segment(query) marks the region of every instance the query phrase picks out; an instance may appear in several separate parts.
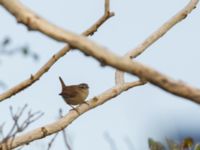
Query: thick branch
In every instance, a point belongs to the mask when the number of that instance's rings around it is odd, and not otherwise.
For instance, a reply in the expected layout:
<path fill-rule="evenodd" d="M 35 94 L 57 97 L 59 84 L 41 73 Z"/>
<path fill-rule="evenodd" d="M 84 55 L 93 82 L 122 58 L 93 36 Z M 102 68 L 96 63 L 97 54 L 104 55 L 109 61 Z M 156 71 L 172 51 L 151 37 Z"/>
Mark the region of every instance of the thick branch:
<path fill-rule="evenodd" d="M 155 85 L 165 90 L 178 96 L 186 98 L 191 100 L 197 103 L 200 103 L 200 89 L 197 89 L 182 82 L 176 81 L 164 75 L 153 69 L 141 64 L 137 62 L 132 62 L 128 59 L 122 58 L 111 52 L 109 50 L 82 36 L 78 36 L 77 34 L 67 31 L 56 26 L 39 17 L 31 11 L 16 0 L 0 0 L 0 4 L 1 4 L 10 12 L 16 17 L 18 21 L 27 25 L 30 29 L 37 30 L 49 36 L 54 39 L 69 43 L 73 47 L 80 49 L 82 52 L 95 58 L 103 64 L 106 64 L 111 66 L 122 71 L 128 72 L 141 78 L 146 80 Z M 192 11 L 196 6 L 199 0 L 191 0 L 188 5 L 190 9 L 188 9 L 188 13 Z M 184 13 L 184 17 L 188 16 Z"/>
<path fill-rule="evenodd" d="M 129 89 L 130 88 L 145 84 L 141 81 L 136 81 L 136 82 L 124 84 L 119 86 L 116 86 L 112 88 L 107 90 L 98 96 L 91 99 L 92 100 L 87 101 L 88 104 L 83 104 L 77 108 L 75 109 L 78 109 L 79 114 L 75 111 L 70 111 L 67 115 L 62 118 L 61 118 L 55 122 L 42 127 L 38 128 L 27 133 L 17 137 L 12 141 L 12 145 L 10 144 L 11 140 L 8 140 L 7 143 L 2 143 L 2 145 L 0 145 L 0 149 L 2 150 L 6 150 L 8 149 L 4 149 L 5 145 L 6 144 L 12 146 L 7 148 L 9 148 L 12 149 L 22 145 L 27 144 L 38 139 L 40 139 L 50 135 L 57 132 L 61 131 L 65 128 L 81 115 L 86 112 L 98 106 L 115 97 L 120 94 L 120 93 Z M 89 108 L 88 106 L 89 103 Z"/>
<path fill-rule="evenodd" d="M 0 101 L 2 101 L 12 96 L 26 88 L 30 86 L 35 82 L 45 73 L 56 63 L 56 61 L 66 54 L 71 48 L 70 46 L 66 45 L 65 47 L 55 54 L 39 69 L 36 73 L 32 75 L 27 79 L 23 81 L 17 85 L 11 88 L 7 91 L 1 94 L 0 95 Z M 105 6 L 105 10 L 107 10 L 102 17 L 89 28 L 81 34 L 84 36 L 86 36 L 93 35 L 102 24 L 107 20 L 114 15 L 114 13 L 109 11 L 108 5 L 106 8 Z M 108 0 L 105 0 L 105 3 L 108 3 Z"/>
<path fill-rule="evenodd" d="M 182 21 L 182 20 L 186 18 L 186 17 L 191 11 L 195 6 L 197 1 L 191 1 L 191 2 L 175 15 L 154 32 L 141 43 L 135 48 L 127 53 L 124 57 L 130 58 L 135 58 L 145 51 L 148 47 L 152 45 L 153 43 L 159 39 L 174 26 L 178 23 Z M 124 79 L 123 72 L 122 72 L 118 70 L 115 75 L 116 83 L 117 84 L 124 83 Z"/>

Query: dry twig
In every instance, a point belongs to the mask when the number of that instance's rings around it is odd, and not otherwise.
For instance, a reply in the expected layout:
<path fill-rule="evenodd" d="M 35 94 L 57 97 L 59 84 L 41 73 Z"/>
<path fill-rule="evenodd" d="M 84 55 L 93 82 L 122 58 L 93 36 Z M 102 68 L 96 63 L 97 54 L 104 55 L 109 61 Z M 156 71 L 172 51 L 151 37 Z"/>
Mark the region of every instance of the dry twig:
<path fill-rule="evenodd" d="M 33 30 L 37 30 L 59 41 L 68 42 L 72 47 L 80 49 L 84 53 L 92 56 L 104 64 L 107 64 L 116 68 L 130 73 L 136 75 L 141 78 L 144 78 L 150 82 L 176 95 L 184 97 L 195 101 L 200 103 L 200 90 L 189 86 L 179 81 L 175 81 L 164 75 L 148 67 L 136 62 L 133 62 L 129 59 L 119 57 L 106 49 L 89 40 L 86 38 L 64 30 L 57 27 L 49 23 L 45 20 L 39 17 L 29 10 L 16 0 L 0 0 L 0 4 L 1 4 L 16 17 L 18 21 L 23 23 Z M 8 139 L 7 144 L 12 142 L 12 146 L 9 148 L 15 148 L 22 145 L 38 139 L 43 138 L 57 132 L 61 131 L 77 118 L 84 113 L 104 103 L 123 92 L 131 88 L 137 86 L 142 85 L 146 82 L 141 81 L 137 81 L 132 83 L 126 83 L 114 86 L 114 87 L 107 90 L 98 96 L 95 97 L 88 101 L 89 107 L 86 105 L 82 105 L 77 108 L 80 113 L 80 115 L 73 111 L 69 112 L 67 115 L 55 122 L 39 128 L 20 136 L 16 137 L 14 140 Z M 0 99 L 3 100 L 22 90 L 20 86 L 16 86 L 17 88 L 9 91 L 8 93 L 0 95 Z M 194 7 L 196 7 L 198 0 L 191 0 L 190 2 L 184 10 L 187 10 L 184 17 L 191 12 Z M 24 88 L 33 83 L 31 80 L 35 80 L 35 76 L 31 76 L 31 78 L 26 81 L 24 81 L 26 86 L 22 86 Z M 54 55 L 50 61 L 55 62 L 61 55 L 63 56 L 67 51 L 62 52 L 59 56 Z M 47 70 L 41 70 L 46 72 L 51 65 L 48 64 L 46 68 Z M 108 8 L 109 8 L 109 5 L 105 4 Z M 17 89 L 20 87 L 21 89 Z"/>
<path fill-rule="evenodd" d="M 38 111 L 33 113 L 29 110 L 27 114 L 27 117 L 21 121 L 19 120 L 22 120 L 22 117 L 26 110 L 28 105 L 27 104 L 22 107 L 23 108 L 17 108 L 19 109 L 15 112 L 14 112 L 12 107 L 10 107 L 10 111 L 13 122 L 13 124 L 12 126 L 6 135 L 5 137 L 3 133 L 3 128 L 4 124 L 2 125 L 1 126 L 0 130 L 2 137 L 0 144 L 0 149 L 2 148 L 7 150 L 11 148 L 14 140 L 17 135 L 18 134 L 24 131 L 28 127 L 35 121 L 39 119 L 43 114 L 42 112 Z M 9 144 L 8 142 L 9 139 Z"/>
<path fill-rule="evenodd" d="M 65 128 L 81 115 L 86 112 L 100 105 L 104 104 L 104 103 L 120 94 L 124 91 L 128 90 L 130 88 L 138 86 L 143 85 L 143 83 L 139 81 L 137 81 L 131 84 L 129 84 L 117 85 L 107 90 L 98 96 L 95 97 L 87 101 L 88 105 L 83 104 L 76 108 L 79 112 L 79 114 L 75 111 L 71 111 L 66 115 L 53 123 L 49 124 L 39 128 L 33 130 L 27 133 L 17 137 L 16 136 L 12 143 L 12 148 L 14 148 L 18 147 L 27 143 L 29 143 L 38 139 L 40 139 L 53 134 L 57 132 L 61 131 Z M 10 140 L 8 140 L 8 143 L 12 141 Z M 5 150 L 7 149 L 3 149 L 1 150 Z"/>
<path fill-rule="evenodd" d="M 93 57 L 103 64 L 109 65 L 117 69 L 130 73 L 148 81 L 152 84 L 157 86 L 166 91 L 175 95 L 188 99 L 197 103 L 200 103 L 200 89 L 190 86 L 189 85 L 179 81 L 177 81 L 149 67 L 137 62 L 133 61 L 133 62 L 129 59 L 123 58 L 118 56 L 107 49 L 84 37 L 71 32 L 60 28 L 50 23 L 46 20 L 36 15 L 35 13 L 24 6 L 17 0 L 0 0 L 0 4 L 16 17 L 17 21 L 24 24 L 32 30 L 37 30 L 54 39 L 60 41 L 69 43 L 73 47 L 79 49 L 84 53 Z M 199 0 L 191 0 L 185 8 L 185 12 L 182 14 L 184 19 L 196 6 Z M 11 89 L 11 93 L 4 93 L 0 95 L 0 100 L 3 100 L 9 96 L 13 95 L 16 91 Z M 31 76 L 30 80 L 26 80 L 25 84 L 27 84 L 26 82 L 32 83 L 31 80 L 35 80 L 33 76 Z M 55 60 L 56 58 L 54 55 L 53 57 Z"/>
<path fill-rule="evenodd" d="M 132 50 L 131 50 L 124 55 L 125 58 L 130 59 L 135 58 L 141 54 L 150 46 L 158 40 L 164 35 L 173 27 L 178 23 L 182 21 L 182 20 L 186 18 L 187 14 L 191 11 L 191 9 L 195 7 L 194 5 L 191 8 L 192 0 L 186 7 L 181 10 L 175 15 L 166 22 L 154 32 L 149 36 L 141 43 L 135 48 Z M 119 84 L 124 83 L 124 76 L 122 71 L 118 70 L 117 69 L 115 76 L 115 80 L 116 84 Z M 195 5 L 195 1 L 193 1 L 193 5 L 194 3 Z"/>
<path fill-rule="evenodd" d="M 65 127 L 62 131 L 63 138 L 64 142 L 65 145 L 68 150 L 72 150 L 71 146 L 70 146 L 67 136 L 67 132 L 66 134 Z M 63 117 L 63 113 L 61 108 L 59 111 L 59 115 L 61 119 Z"/>
<path fill-rule="evenodd" d="M 23 81 L 17 85 L 11 88 L 5 92 L 1 94 L 0 95 L 0 101 L 2 101 L 18 93 L 26 88 L 30 86 L 38 80 L 39 80 L 41 76 L 45 74 L 57 61 L 58 60 L 62 57 L 69 51 L 70 51 L 71 47 L 68 45 L 65 46 L 65 47 L 60 50 L 60 51 L 55 54 L 34 74 L 31 74 L 29 78 Z M 106 9 L 106 13 L 92 25 L 92 26 L 82 33 L 83 36 L 88 36 L 93 35 L 102 24 L 107 21 L 110 17 L 114 16 L 114 13 L 109 11 L 109 10 L 106 6 L 105 11 Z M 0 0 L 0 4 L 1 4 L 1 0 Z M 109 0 L 105 0 L 106 2 Z"/>

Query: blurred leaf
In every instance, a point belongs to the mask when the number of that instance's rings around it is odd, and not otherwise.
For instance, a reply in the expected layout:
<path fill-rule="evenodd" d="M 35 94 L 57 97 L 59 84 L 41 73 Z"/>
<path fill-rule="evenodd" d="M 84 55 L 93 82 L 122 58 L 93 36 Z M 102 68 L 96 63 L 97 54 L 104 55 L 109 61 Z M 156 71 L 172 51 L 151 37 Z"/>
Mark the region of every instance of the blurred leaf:
<path fill-rule="evenodd" d="M 194 148 L 194 150 L 200 150 L 200 144 L 196 144 Z"/>
<path fill-rule="evenodd" d="M 11 39 L 10 37 L 6 37 L 1 41 L 0 42 L 0 54 L 1 54 L 0 56 L 10 56 L 15 55 L 20 53 L 21 54 L 26 57 L 31 57 L 34 61 L 38 61 L 39 59 L 39 55 L 30 49 L 29 45 L 17 46 L 13 48 L 6 47 L 7 45 L 11 43 Z"/>
<path fill-rule="evenodd" d="M 11 43 L 11 39 L 9 37 L 5 37 L 5 38 L 2 43 L 3 48 L 4 47 Z"/>
<path fill-rule="evenodd" d="M 189 137 L 186 138 L 185 137 L 181 144 L 181 148 L 183 149 L 187 149 L 192 148 L 192 147 L 194 143 L 194 142 L 193 138 Z"/>
<path fill-rule="evenodd" d="M 21 50 L 23 55 L 25 55 L 25 56 L 29 54 L 29 50 L 30 51 L 28 46 L 24 46 Z"/>
<path fill-rule="evenodd" d="M 165 150 L 164 146 L 159 142 L 154 141 L 153 139 L 149 138 L 148 141 L 149 146 L 150 150 Z"/>
<path fill-rule="evenodd" d="M 36 61 L 40 59 L 39 58 L 38 54 L 34 53 L 33 55 L 33 59 Z"/>
<path fill-rule="evenodd" d="M 168 143 L 168 148 L 171 150 L 180 150 L 180 146 L 174 141 L 170 139 L 166 139 L 167 145 Z"/>

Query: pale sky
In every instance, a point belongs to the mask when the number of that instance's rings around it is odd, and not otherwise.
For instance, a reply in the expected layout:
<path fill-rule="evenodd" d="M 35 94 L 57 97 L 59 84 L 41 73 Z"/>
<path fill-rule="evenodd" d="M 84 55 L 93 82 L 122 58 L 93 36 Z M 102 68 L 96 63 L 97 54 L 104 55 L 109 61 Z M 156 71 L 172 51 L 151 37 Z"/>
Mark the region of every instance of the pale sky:
<path fill-rule="evenodd" d="M 118 149 L 128 149 L 127 144 L 127 138 L 131 143 L 135 150 L 147 149 L 147 139 L 150 137 L 161 141 L 167 137 L 177 139 L 188 136 L 194 136 L 200 139 L 195 133 L 200 129 L 200 106 L 186 100 L 167 93 L 154 86 L 148 84 L 143 86 L 132 89 L 124 93 L 101 106 L 94 109 L 85 114 L 72 123 L 67 129 L 73 150 L 84 150 L 100 149 L 111 150 L 104 137 L 105 132 L 109 133 L 117 145 Z M 82 82 L 88 83 L 90 87 L 90 91 L 89 98 L 99 94 L 114 85 L 114 74 L 115 70 L 109 67 L 100 68 L 99 63 L 92 58 L 86 57 L 79 52 L 74 51 L 69 53 L 57 62 L 40 80 L 30 87 L 9 99 L 1 103 L 0 108 L 3 115 L 0 119 L 0 124 L 5 121 L 9 123 L 9 106 L 11 105 L 16 108 L 27 103 L 32 110 L 42 110 L 45 114 L 40 120 L 29 128 L 29 130 L 42 125 L 50 123 L 56 120 L 58 115 L 58 109 L 62 108 L 65 113 L 70 109 L 58 94 L 61 89 L 58 76 L 62 76 L 67 84 L 76 84 Z M 158 0 L 148 1 L 143 0 L 139 1 L 126 0 L 128 1 L 115 0 L 111 2 L 111 10 L 115 12 L 115 17 L 112 18 L 99 28 L 98 32 L 90 38 L 108 48 L 112 51 L 120 55 L 124 54 L 135 47 L 167 20 L 188 3 L 188 0 L 174 0 L 162 1 Z M 200 36 L 200 21 L 199 4 L 196 9 L 183 21 L 177 25 L 163 37 L 144 52 L 137 60 L 160 71 L 161 72 L 176 79 L 184 81 L 199 88 L 200 78 L 199 80 L 200 72 L 198 67 L 200 52 L 199 53 L 200 46 L 199 42 Z M 1 61 L 0 68 L 0 79 L 6 83 L 8 88 L 13 86 L 27 78 L 38 70 L 50 57 L 64 46 L 64 43 L 59 43 L 37 32 L 28 32 L 26 26 L 17 24 L 13 17 L 0 6 L 0 41 L 6 36 L 10 36 L 14 42 L 13 45 L 19 45 L 28 44 L 32 50 L 40 55 L 40 61 L 35 63 L 31 58 L 25 58 L 21 55 L 17 55 L 10 57 L 4 57 L 0 56 Z M 26 0 L 21 1 L 40 15 L 59 26 L 77 33 L 81 33 L 97 20 L 103 14 L 104 8 L 104 0 L 86 0 L 82 1 L 78 0 L 68 1 L 64 0 L 52 1 L 45 0 L 41 1 Z M 44 148 L 48 139 L 35 142 L 23 149 L 29 149 Z M 56 141 L 53 149 L 63 148 L 63 142 L 60 136 Z M 127 81 L 134 81 L 136 78 L 126 74 Z M 1 88 L 0 92 L 4 92 Z"/>

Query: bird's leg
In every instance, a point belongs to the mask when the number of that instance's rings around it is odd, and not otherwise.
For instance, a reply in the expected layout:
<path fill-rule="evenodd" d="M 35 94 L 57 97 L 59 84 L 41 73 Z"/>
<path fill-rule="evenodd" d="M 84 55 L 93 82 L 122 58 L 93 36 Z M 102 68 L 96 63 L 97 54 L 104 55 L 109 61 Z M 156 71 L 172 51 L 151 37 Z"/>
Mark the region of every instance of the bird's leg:
<path fill-rule="evenodd" d="M 83 103 L 89 106 L 91 105 L 86 101 L 83 102 Z"/>
<path fill-rule="evenodd" d="M 80 113 L 74 106 L 70 105 L 69 106 L 73 108 L 69 111 L 75 110 L 73 111 L 76 111 L 80 116 Z"/>

